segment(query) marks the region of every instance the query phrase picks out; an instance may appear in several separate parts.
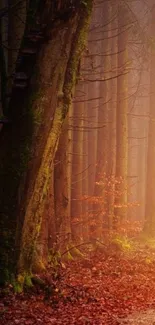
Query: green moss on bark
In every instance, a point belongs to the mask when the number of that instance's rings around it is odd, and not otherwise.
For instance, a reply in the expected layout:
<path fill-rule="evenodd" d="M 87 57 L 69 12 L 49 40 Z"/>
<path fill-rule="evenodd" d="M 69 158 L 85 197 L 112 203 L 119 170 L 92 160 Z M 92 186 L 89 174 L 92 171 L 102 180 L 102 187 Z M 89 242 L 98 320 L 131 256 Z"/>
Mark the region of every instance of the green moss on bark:
<path fill-rule="evenodd" d="M 18 268 L 20 274 L 31 272 L 34 259 L 36 246 L 44 213 L 47 195 L 49 191 L 50 181 L 53 170 L 52 171 L 53 160 L 56 152 L 59 139 L 64 121 L 70 106 L 75 85 L 79 62 L 79 58 L 81 55 L 85 45 L 87 32 L 88 28 L 92 6 L 92 1 L 87 1 L 87 6 L 81 4 L 80 12 L 76 30 L 74 35 L 73 35 L 69 58 L 66 69 L 65 77 L 58 78 L 58 91 L 62 89 L 63 96 L 58 96 L 57 105 L 53 118 L 53 123 L 48 135 L 45 145 L 40 165 L 35 181 L 32 194 L 29 200 L 26 210 L 22 238 L 22 245 Z M 34 101 L 34 105 L 38 106 L 38 101 Z M 63 81 L 63 89 L 62 86 L 62 79 Z M 63 72 L 65 69 L 65 64 L 64 66 Z"/>
<path fill-rule="evenodd" d="M 90 23 L 91 14 L 93 5 L 93 1 L 92 0 L 88 0 L 83 2 L 81 2 L 81 9 L 79 15 L 79 20 L 77 28 L 75 33 L 74 38 L 72 45 L 70 57 L 68 61 L 68 65 L 66 71 L 65 81 L 63 89 L 64 97 L 63 112 L 63 117 L 65 117 L 68 111 L 72 101 L 72 97 L 76 83 L 79 65 L 79 61 L 81 57 L 81 55 L 85 47 L 87 39 L 88 28 Z"/>

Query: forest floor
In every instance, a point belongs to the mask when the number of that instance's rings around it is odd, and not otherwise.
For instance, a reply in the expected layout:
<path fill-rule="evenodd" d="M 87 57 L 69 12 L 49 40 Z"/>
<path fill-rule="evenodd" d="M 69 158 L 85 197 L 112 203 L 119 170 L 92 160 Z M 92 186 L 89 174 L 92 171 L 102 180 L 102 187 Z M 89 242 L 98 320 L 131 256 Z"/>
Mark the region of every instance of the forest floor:
<path fill-rule="evenodd" d="M 89 257 L 76 261 L 67 262 L 62 264 L 56 280 L 51 279 L 50 268 L 47 275 L 41 275 L 47 285 L 43 289 L 38 285 L 24 293 L 15 294 L 9 289 L 2 290 L 0 297 L 0 325 L 51 325 L 62 324 L 71 325 L 75 324 L 80 325 L 88 324 L 101 325 L 103 324 L 108 325 L 151 325 L 155 324 L 155 248 L 151 248 L 146 245 L 131 252 L 117 254 L 116 252 L 108 255 L 103 252 L 97 252 Z"/>

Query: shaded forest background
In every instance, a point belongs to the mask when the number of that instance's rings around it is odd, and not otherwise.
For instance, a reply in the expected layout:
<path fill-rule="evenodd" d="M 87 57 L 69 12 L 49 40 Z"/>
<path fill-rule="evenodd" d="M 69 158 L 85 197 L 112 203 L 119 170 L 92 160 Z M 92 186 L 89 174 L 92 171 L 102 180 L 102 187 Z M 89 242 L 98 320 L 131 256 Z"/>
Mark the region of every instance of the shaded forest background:
<path fill-rule="evenodd" d="M 0 142 L 1 146 L 0 157 L 0 253 L 1 257 L 0 276 L 2 284 L 13 279 L 17 274 L 21 287 L 31 274 L 45 269 L 48 262 L 49 255 L 57 252 L 71 259 L 73 254 L 81 255 L 79 248 L 88 243 L 97 241 L 102 243 L 119 234 L 124 236 L 136 234 L 140 229 L 153 235 L 155 230 L 155 202 L 154 197 L 155 175 L 155 112 L 154 108 L 155 86 L 155 7 L 152 1 L 115 1 L 93 0 L 39 1 L 2 0 L 0 10 L 0 92 L 1 96 L 0 109 Z"/>

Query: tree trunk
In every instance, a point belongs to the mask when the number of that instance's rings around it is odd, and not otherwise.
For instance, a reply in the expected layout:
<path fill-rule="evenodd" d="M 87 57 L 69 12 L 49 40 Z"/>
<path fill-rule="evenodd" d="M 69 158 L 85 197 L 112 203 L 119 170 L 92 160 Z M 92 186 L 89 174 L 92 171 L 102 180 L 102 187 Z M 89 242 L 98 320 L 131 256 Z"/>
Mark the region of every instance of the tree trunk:
<path fill-rule="evenodd" d="M 116 33 L 118 25 L 117 22 L 117 18 L 116 13 L 117 3 L 111 3 L 109 10 L 109 18 L 110 22 L 109 30 L 110 30 L 109 34 L 110 38 L 108 51 L 111 53 L 110 64 L 109 70 L 111 71 L 111 75 L 112 79 L 108 81 L 108 101 L 107 105 L 108 109 L 108 141 L 107 174 L 107 190 L 106 188 L 107 196 L 107 220 L 108 234 L 112 230 L 114 217 L 114 212 L 115 190 L 115 178 L 116 156 L 116 117 L 117 95 L 117 79 L 115 78 L 117 71 L 117 38 Z"/>
<path fill-rule="evenodd" d="M 26 21 L 27 7 L 27 2 L 28 1 L 24 0 L 17 5 L 16 6 L 17 2 L 16 0 L 8 0 L 8 5 L 10 9 L 9 11 L 8 20 L 8 49 L 9 47 L 8 54 L 8 74 L 7 91 L 8 95 L 12 95 L 11 94 L 13 83 L 14 75 L 16 67 L 16 63 L 19 53 L 20 48 L 24 33 Z"/>
<path fill-rule="evenodd" d="M 94 219 L 96 222 L 96 238 L 102 240 L 103 236 L 103 230 L 108 229 L 108 222 L 107 199 L 107 187 L 108 179 L 107 181 L 108 173 L 108 157 L 109 151 L 108 143 L 109 133 L 109 126 L 108 95 L 108 81 L 103 81 L 105 82 L 100 82 L 99 91 L 98 111 L 97 136 L 97 142 L 96 165 L 95 185 L 94 190 L 94 197 L 96 197 L 96 202 L 94 205 Z M 103 30 L 103 37 L 101 34 L 101 38 L 104 37 L 100 44 L 99 50 L 101 54 L 100 64 L 101 68 L 100 79 L 104 75 L 107 80 L 109 76 L 110 66 L 110 61 L 109 57 L 105 54 L 110 51 L 109 40 L 108 41 L 109 32 Z M 110 18 L 109 3 L 105 3 L 102 8 L 101 22 L 104 21 L 105 29 L 110 30 L 109 22 Z"/>
<path fill-rule="evenodd" d="M 69 202 L 68 195 L 69 190 L 68 187 L 68 175 L 67 171 L 68 165 L 68 146 L 69 142 L 68 135 L 68 115 L 63 126 L 62 133 L 59 142 L 58 148 L 56 154 L 55 160 L 54 175 L 54 189 L 55 209 L 55 213 L 56 235 L 56 246 L 58 250 L 58 247 L 61 251 L 65 249 L 69 236 L 70 238 L 71 231 L 70 218 L 68 200 Z"/>
<path fill-rule="evenodd" d="M 145 231 L 146 231 L 150 234 L 155 234 L 155 201 L 154 197 L 155 185 L 155 111 L 154 107 L 155 99 L 155 52 L 153 44 L 151 47 L 150 74 L 150 106 L 149 121 L 148 142 L 147 163 L 147 168 L 146 189 L 146 196 L 145 217 Z M 151 30 L 151 35 L 152 39 L 154 38 L 155 28 L 155 7 L 154 5 L 152 9 Z"/>
<path fill-rule="evenodd" d="M 116 126 L 116 175 L 115 198 L 115 228 L 118 228 L 120 223 L 126 218 L 127 208 L 127 163 L 128 141 L 127 112 L 127 107 L 128 103 L 127 96 L 127 66 L 128 62 L 127 51 L 127 42 L 126 19 L 125 20 L 126 11 L 123 4 L 118 4 L 118 64 L 117 69 L 118 73 L 117 86 L 117 103 Z"/>
<path fill-rule="evenodd" d="M 10 117 L 12 120 L 11 126 L 4 128 L 0 140 L 5 149 L 2 153 L 0 158 L 1 166 L 1 171 L 0 175 L 2 187 L 0 198 L 1 198 L 2 214 L 1 222 L 3 226 L 1 241 L 6 241 L 9 231 L 6 236 L 5 228 L 9 229 L 12 241 L 15 235 L 14 231 L 16 227 L 16 215 L 19 216 L 16 235 L 16 240 L 19 251 L 16 253 L 18 260 L 18 273 L 24 275 L 31 272 L 37 241 L 40 231 L 45 209 L 47 195 L 48 195 L 53 175 L 53 164 L 56 151 L 63 124 L 71 103 L 72 95 L 76 81 L 76 77 L 79 63 L 79 59 L 84 47 L 92 8 L 92 1 L 88 0 L 86 4 L 82 4 L 78 6 L 76 11 L 71 12 L 64 20 L 60 15 L 60 7 L 58 13 L 58 19 L 54 20 L 51 27 L 51 16 L 53 13 L 53 4 L 46 5 L 44 10 L 35 11 L 39 17 L 47 26 L 44 30 L 44 35 L 38 30 L 34 33 L 34 29 L 31 30 L 31 23 L 28 19 L 20 54 L 21 59 L 18 68 L 18 72 L 22 72 L 24 52 L 28 50 L 26 42 L 34 42 L 34 39 L 40 42 L 37 50 L 38 54 L 34 53 L 26 56 L 29 64 L 33 65 L 32 74 L 26 84 L 22 81 L 18 82 L 14 81 L 15 85 L 10 105 Z M 8 247 L 5 250 L 5 263 L 8 268 Z M 11 221 L 14 226 L 10 229 Z M 62 10 L 65 8 L 62 3 Z M 9 222 L 5 223 L 8 217 Z M 10 191 L 8 195 L 8 187 Z"/>
<path fill-rule="evenodd" d="M 83 226 L 82 221 L 83 223 L 82 216 L 82 190 L 83 168 L 83 130 L 84 108 L 84 102 L 76 103 L 76 99 L 83 98 L 82 93 L 83 95 L 84 89 L 82 84 L 78 86 L 75 95 L 75 102 L 73 108 L 72 124 L 73 132 L 73 139 L 72 162 L 72 185 L 71 208 L 71 218 L 72 236 L 74 241 L 79 242 L 82 240 L 82 230 Z"/>

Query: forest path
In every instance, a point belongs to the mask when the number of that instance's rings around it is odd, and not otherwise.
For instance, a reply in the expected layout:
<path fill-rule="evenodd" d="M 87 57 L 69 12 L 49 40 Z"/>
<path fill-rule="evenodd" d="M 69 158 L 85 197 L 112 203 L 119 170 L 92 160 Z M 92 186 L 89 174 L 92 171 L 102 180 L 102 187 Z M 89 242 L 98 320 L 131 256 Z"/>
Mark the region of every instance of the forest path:
<path fill-rule="evenodd" d="M 60 272 L 59 279 L 55 280 L 51 280 L 50 272 L 46 275 L 42 275 L 48 286 L 44 288 L 36 287 L 28 292 L 15 295 L 7 289 L 1 292 L 0 301 L 0 325 L 56 325 L 60 324 L 69 325 L 103 325 L 155 325 L 155 249 L 143 248 L 124 254 L 117 254 L 105 255 L 104 252 L 98 252 L 97 254 L 79 261 L 75 261 L 63 264 Z"/>
<path fill-rule="evenodd" d="M 130 315 L 124 319 L 120 320 L 120 325 L 155 325 L 155 310 L 151 309 L 149 310 L 144 311 L 146 312 L 136 312 Z"/>

